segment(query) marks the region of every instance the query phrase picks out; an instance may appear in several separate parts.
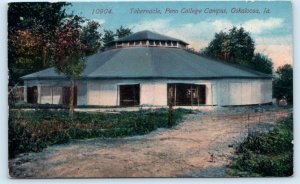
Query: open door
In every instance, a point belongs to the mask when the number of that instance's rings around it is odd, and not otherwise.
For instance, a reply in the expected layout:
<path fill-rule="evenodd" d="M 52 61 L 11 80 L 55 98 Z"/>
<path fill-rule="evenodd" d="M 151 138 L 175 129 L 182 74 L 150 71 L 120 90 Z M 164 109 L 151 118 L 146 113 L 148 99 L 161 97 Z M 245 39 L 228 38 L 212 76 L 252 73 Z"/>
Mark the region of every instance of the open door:
<path fill-rule="evenodd" d="M 198 104 L 206 104 L 206 86 L 204 85 L 197 85 L 198 95 Z"/>
<path fill-rule="evenodd" d="M 38 93 L 37 86 L 32 86 L 34 87 L 27 87 L 27 103 L 33 103 L 33 104 L 37 103 L 38 99 Z"/>
<path fill-rule="evenodd" d="M 135 84 L 133 85 L 121 85 L 119 86 L 120 102 L 120 106 L 136 106 L 140 104 L 140 86 L 139 84 Z"/>
<path fill-rule="evenodd" d="M 62 94 L 62 103 L 63 105 L 67 105 L 68 106 L 70 102 L 70 87 L 63 87 Z M 74 97 L 73 102 L 75 108 L 77 105 L 77 86 L 75 86 L 74 89 Z"/>
<path fill-rule="evenodd" d="M 190 84 L 179 83 L 175 83 L 173 84 L 168 84 L 168 104 L 172 103 L 175 106 L 190 106 L 197 105 L 195 106 L 207 104 L 206 103 L 206 86 L 204 85 Z"/>

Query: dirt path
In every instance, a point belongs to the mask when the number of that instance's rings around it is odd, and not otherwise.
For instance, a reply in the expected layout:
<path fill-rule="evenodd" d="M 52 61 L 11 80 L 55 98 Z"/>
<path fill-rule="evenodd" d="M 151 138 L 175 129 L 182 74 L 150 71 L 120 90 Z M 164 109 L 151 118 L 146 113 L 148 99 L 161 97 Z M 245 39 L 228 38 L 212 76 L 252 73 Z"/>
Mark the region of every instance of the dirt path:
<path fill-rule="evenodd" d="M 247 115 L 239 113 L 204 114 L 200 113 L 188 115 L 183 123 L 171 129 L 160 129 L 147 135 L 116 139 L 105 139 L 101 138 L 78 141 L 75 141 L 69 144 L 50 147 L 39 153 L 34 153 L 24 154 L 13 160 L 9 161 L 11 177 L 57 178 L 64 177 L 220 177 L 225 176 L 225 166 L 228 165 L 229 158 L 233 153 L 233 146 L 244 138 L 248 132 L 255 130 L 264 131 L 275 125 L 274 120 L 288 115 L 288 111 L 282 111 L 276 112 L 251 113 Z"/>

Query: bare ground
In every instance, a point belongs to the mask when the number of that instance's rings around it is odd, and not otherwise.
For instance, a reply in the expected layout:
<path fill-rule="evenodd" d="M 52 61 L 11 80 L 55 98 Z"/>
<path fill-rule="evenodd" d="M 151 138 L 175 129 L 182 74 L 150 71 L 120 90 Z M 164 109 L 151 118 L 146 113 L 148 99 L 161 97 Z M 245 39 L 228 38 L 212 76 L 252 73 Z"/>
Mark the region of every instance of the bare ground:
<path fill-rule="evenodd" d="M 101 138 L 76 141 L 64 145 L 52 146 L 39 153 L 33 153 L 21 154 L 15 159 L 9 161 L 10 173 L 11 177 L 22 178 L 26 177 L 35 178 L 54 178 L 77 177 L 226 177 L 226 167 L 229 163 L 230 159 L 234 154 L 234 147 L 252 131 L 268 131 L 274 126 L 277 119 L 287 116 L 292 110 L 280 109 L 269 111 L 264 111 L 256 112 L 228 110 L 225 112 L 215 112 L 205 113 L 197 112 L 186 116 L 184 121 L 177 126 L 171 129 L 159 129 L 147 135 L 113 139 L 107 139 Z"/>

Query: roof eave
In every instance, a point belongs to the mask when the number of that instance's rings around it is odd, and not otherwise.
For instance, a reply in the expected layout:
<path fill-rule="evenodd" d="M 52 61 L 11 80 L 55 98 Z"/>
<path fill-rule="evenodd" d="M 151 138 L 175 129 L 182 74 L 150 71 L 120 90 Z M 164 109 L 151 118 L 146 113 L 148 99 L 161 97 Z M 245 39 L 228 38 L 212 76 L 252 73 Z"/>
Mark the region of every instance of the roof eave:
<path fill-rule="evenodd" d="M 253 77 L 245 76 L 231 76 L 213 77 L 179 77 L 155 76 L 151 76 L 133 77 L 128 76 L 126 77 L 122 77 L 116 76 L 112 77 L 108 76 L 107 77 L 103 76 L 97 76 L 93 77 L 82 77 L 78 78 L 78 80 L 101 79 L 109 80 L 120 79 L 175 79 L 182 80 L 180 79 L 187 80 L 204 79 L 208 80 L 206 79 L 271 79 L 275 77 L 267 76 L 257 76 Z M 65 80 L 70 78 L 64 77 L 25 77 L 27 78 L 22 78 L 22 80 Z"/>

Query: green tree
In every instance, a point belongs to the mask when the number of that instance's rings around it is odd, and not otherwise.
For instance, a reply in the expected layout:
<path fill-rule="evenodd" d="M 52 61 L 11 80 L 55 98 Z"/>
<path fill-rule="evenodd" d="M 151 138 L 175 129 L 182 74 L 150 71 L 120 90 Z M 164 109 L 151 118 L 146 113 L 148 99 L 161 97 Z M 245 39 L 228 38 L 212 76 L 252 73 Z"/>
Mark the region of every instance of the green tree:
<path fill-rule="evenodd" d="M 63 25 L 56 30 L 56 42 L 52 45 L 53 53 L 53 61 L 54 65 L 58 72 L 66 75 L 70 80 L 70 99 L 69 109 L 71 116 L 74 111 L 74 93 L 75 81 L 80 75 L 83 71 L 85 67 L 85 63 L 84 58 L 86 51 L 87 47 L 84 43 L 83 37 L 82 24 L 84 22 L 81 17 L 74 16 L 68 18 L 64 21 Z"/>
<path fill-rule="evenodd" d="M 118 37 L 116 38 L 122 38 L 131 34 L 132 34 L 132 32 L 130 28 L 125 28 L 122 26 L 120 26 L 120 27 L 116 29 L 116 33 L 114 34 Z"/>
<path fill-rule="evenodd" d="M 273 64 L 271 60 L 271 59 L 264 55 L 260 53 L 255 53 L 255 54 L 252 59 L 250 67 L 255 70 L 258 71 L 263 72 L 261 73 L 271 74 L 269 75 L 273 74 L 273 68 L 274 70 Z"/>
<path fill-rule="evenodd" d="M 116 35 L 112 32 L 114 31 L 108 30 L 104 30 L 104 34 L 102 38 L 102 39 L 104 46 L 107 46 L 107 44 L 115 40 L 114 36 Z"/>
<path fill-rule="evenodd" d="M 222 60 L 227 60 L 229 51 L 227 44 L 228 46 L 228 36 L 225 32 L 221 31 L 220 33 L 215 33 L 215 37 L 214 38 L 209 44 L 209 46 L 204 49 L 203 50 L 203 54 L 208 56 L 214 58 Z"/>
<path fill-rule="evenodd" d="M 228 33 L 221 31 L 220 33 L 216 33 L 214 39 L 210 42 L 208 47 L 205 50 L 205 55 L 215 58 L 233 63 L 235 63 L 240 64 L 245 62 L 246 61 L 251 61 L 251 60 L 254 55 L 254 42 L 249 33 L 247 32 L 242 28 L 238 29 L 235 27 L 231 28 Z"/>
<path fill-rule="evenodd" d="M 238 28 L 234 27 L 228 31 L 230 32 L 225 32 L 221 31 L 220 33 L 216 33 L 214 38 L 209 44 L 203 51 L 202 54 L 210 57 L 237 64 L 245 66 L 264 73 L 269 74 L 273 74 L 273 65 L 272 60 L 260 53 L 254 53 L 255 49 L 255 44 L 249 33 L 244 30 L 244 28 Z"/>
<path fill-rule="evenodd" d="M 82 39 L 84 42 L 87 48 L 86 49 L 86 55 L 91 55 L 98 52 L 100 50 L 101 44 L 101 33 L 99 33 L 100 24 L 98 22 L 94 21 L 88 21 L 86 26 L 83 27 L 83 30 Z"/>
<path fill-rule="evenodd" d="M 102 41 L 104 46 L 108 46 L 109 43 L 116 40 L 117 39 L 122 38 L 131 34 L 132 34 L 132 32 L 130 28 L 124 28 L 123 26 L 119 26 L 121 27 L 117 28 L 115 32 L 111 30 L 104 30 L 104 34 L 102 38 Z"/>
<path fill-rule="evenodd" d="M 67 16 L 64 8 L 70 4 L 59 2 L 60 3 L 37 2 L 16 2 L 14 3 L 9 3 L 8 8 L 8 57 L 9 79 L 9 85 L 14 85 L 19 82 L 19 77 L 45 68 L 50 65 L 49 58 L 48 47 L 54 36 L 56 28 L 60 25 L 62 19 L 63 19 Z"/>
<path fill-rule="evenodd" d="M 277 76 L 273 83 L 273 95 L 276 99 L 280 100 L 281 99 L 286 98 L 287 102 L 291 104 L 293 104 L 293 69 L 291 65 L 290 64 L 286 64 L 284 65 L 279 67 L 276 71 Z"/>
<path fill-rule="evenodd" d="M 240 30 L 235 27 L 233 27 L 229 32 L 228 39 L 229 37 L 228 43 L 229 41 L 229 54 L 228 61 L 239 64 L 240 62 L 251 61 L 254 55 L 254 52 L 255 48 L 253 39 L 251 38 L 249 33 L 245 31 L 241 26 Z"/>

